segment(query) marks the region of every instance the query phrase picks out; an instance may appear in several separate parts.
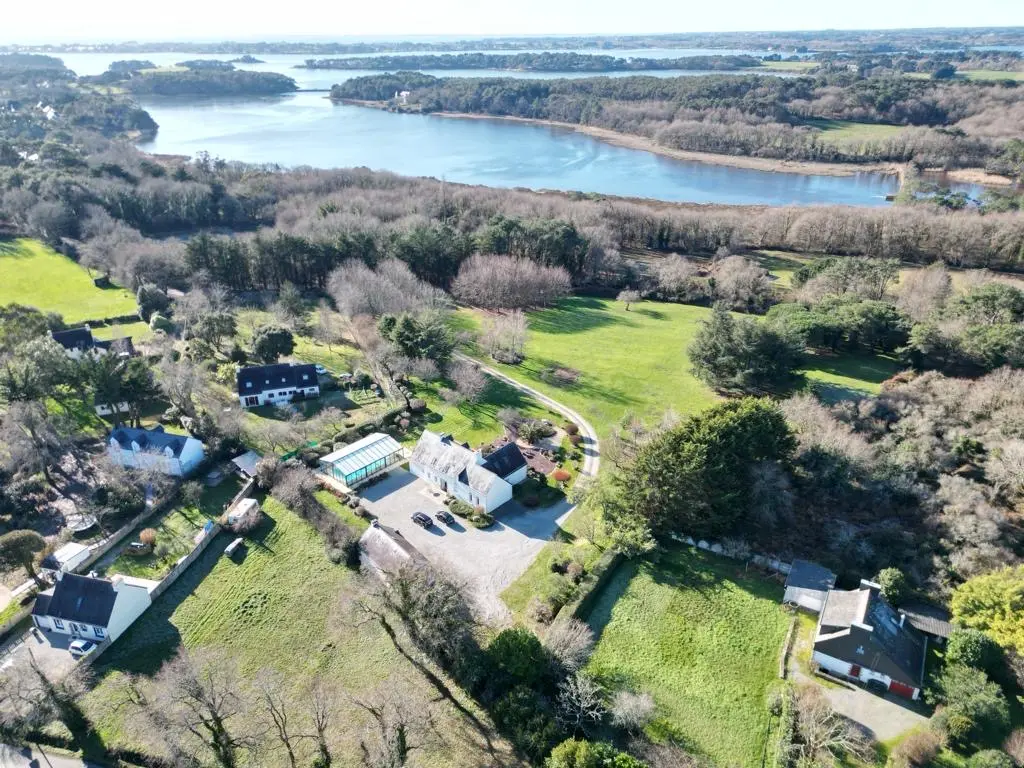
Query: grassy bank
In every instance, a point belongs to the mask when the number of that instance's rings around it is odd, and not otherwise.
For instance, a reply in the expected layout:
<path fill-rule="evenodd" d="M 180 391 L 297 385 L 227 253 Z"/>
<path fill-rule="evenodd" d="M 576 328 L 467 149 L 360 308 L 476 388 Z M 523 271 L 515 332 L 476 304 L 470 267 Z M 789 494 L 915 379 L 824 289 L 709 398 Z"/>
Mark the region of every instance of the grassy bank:
<path fill-rule="evenodd" d="M 790 620 L 781 607 L 782 586 L 746 574 L 739 563 L 690 548 L 672 548 L 655 561 L 634 561 L 621 567 L 600 596 L 588 619 L 600 638 L 588 670 L 629 690 L 651 692 L 658 706 L 659 717 L 647 730 L 656 741 L 672 737 L 718 764 L 754 768 L 760 765 L 768 727 L 767 692 L 777 677 L 778 656 Z"/>
<path fill-rule="evenodd" d="M 277 668 L 297 691 L 316 674 L 344 691 L 332 721 L 331 741 L 337 750 L 335 760 L 338 765 L 359 764 L 359 740 L 367 723 L 365 715 L 350 699 L 390 685 L 408 685 L 417 705 L 432 712 L 436 733 L 416 755 L 416 765 L 475 767 L 485 749 L 476 731 L 455 714 L 452 708 L 432 701 L 437 695 L 396 651 L 376 624 L 357 622 L 351 602 L 366 590 L 357 574 L 326 559 L 322 540 L 315 530 L 272 499 L 263 504 L 268 519 L 248 543 L 244 558 L 237 562 L 220 555 L 230 537 L 223 533 L 173 586 L 120 638 L 97 665 L 98 686 L 85 698 L 85 707 L 104 742 L 160 753 L 159 736 L 137 726 L 127 703 L 126 674 L 138 675 L 144 690 L 147 680 L 180 648 L 216 647 L 226 650 L 239 664 L 244 675 L 251 678 L 264 668 Z"/>
<path fill-rule="evenodd" d="M 135 313 L 137 306 L 134 297 L 125 289 L 114 287 L 103 289 L 96 287 L 87 271 L 70 259 L 57 253 L 39 241 L 26 239 L 0 241 L 0 306 L 15 303 L 35 307 L 43 311 L 59 313 L 67 323 L 72 324 L 86 320 L 121 316 Z"/>

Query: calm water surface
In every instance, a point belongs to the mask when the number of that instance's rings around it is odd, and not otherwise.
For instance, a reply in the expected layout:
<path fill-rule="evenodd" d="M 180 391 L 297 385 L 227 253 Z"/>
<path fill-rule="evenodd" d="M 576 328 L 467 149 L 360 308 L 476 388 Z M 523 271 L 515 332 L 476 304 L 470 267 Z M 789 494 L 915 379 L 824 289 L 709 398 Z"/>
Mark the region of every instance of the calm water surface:
<path fill-rule="evenodd" d="M 613 146 L 573 131 L 493 120 L 469 120 L 396 113 L 332 103 L 320 94 L 302 93 L 276 98 L 211 100 L 145 99 L 142 103 L 161 127 L 155 140 L 141 145 L 145 151 L 193 156 L 201 150 L 228 160 L 325 168 L 362 166 L 416 176 L 429 176 L 463 183 L 505 187 L 570 190 L 678 201 L 745 204 L 820 204 L 885 205 L 884 195 L 896 192 L 896 177 L 869 173 L 837 177 L 768 172 L 673 160 L 647 152 Z"/>

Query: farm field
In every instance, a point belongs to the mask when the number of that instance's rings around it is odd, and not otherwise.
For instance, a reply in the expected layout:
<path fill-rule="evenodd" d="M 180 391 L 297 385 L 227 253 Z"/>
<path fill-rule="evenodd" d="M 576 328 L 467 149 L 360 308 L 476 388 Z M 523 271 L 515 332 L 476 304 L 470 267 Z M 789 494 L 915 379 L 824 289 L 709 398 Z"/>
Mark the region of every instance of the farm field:
<path fill-rule="evenodd" d="M 117 574 L 156 580 L 161 579 L 173 566 L 176 561 L 193 549 L 195 535 L 208 520 L 214 520 L 221 515 L 224 507 L 240 489 L 241 483 L 236 475 L 230 475 L 217 486 L 205 487 L 198 506 L 176 505 L 165 514 L 149 519 L 125 539 L 125 544 L 139 540 L 139 534 L 143 529 L 152 528 L 157 532 L 157 542 L 153 552 L 143 556 L 133 556 L 124 553 L 123 549 L 107 566 L 100 562 L 101 567 L 97 569 L 102 577 Z"/>
<path fill-rule="evenodd" d="M 888 138 L 906 129 L 906 126 L 874 123 L 862 123 L 850 121 L 834 120 L 814 120 L 807 123 L 821 130 L 821 138 L 832 143 L 857 142 Z"/>
<path fill-rule="evenodd" d="M 95 665 L 98 684 L 83 702 L 104 743 L 160 753 L 159 739 L 133 722 L 126 696 L 127 674 L 138 675 L 141 688 L 179 648 L 215 647 L 228 651 L 238 662 L 243 676 L 252 679 L 262 668 L 276 668 L 297 690 L 318 674 L 350 696 L 367 696 L 390 685 L 408 685 L 413 695 L 432 711 L 436 733 L 416 753 L 410 765 L 475 767 L 486 748 L 475 729 L 458 717 L 450 707 L 432 701 L 437 695 L 396 651 L 377 624 L 358 622 L 351 611 L 352 601 L 366 591 L 358 574 L 327 559 L 320 534 L 271 498 L 262 506 L 268 518 L 254 533 L 240 563 L 221 555 L 231 536 L 224 533 Z M 359 740 L 368 718 L 347 696 L 341 696 L 333 721 L 336 725 L 331 735 L 337 765 L 359 764 Z M 501 740 L 492 736 L 497 752 L 515 766 Z"/>
<path fill-rule="evenodd" d="M 92 279 L 84 268 L 40 242 L 30 239 L 0 240 L 0 306 L 17 303 L 60 314 L 67 323 L 74 324 L 87 320 L 121 316 L 134 313 L 137 307 L 134 295 L 122 288 L 101 289 L 94 286 Z"/>
<path fill-rule="evenodd" d="M 587 619 L 599 638 L 587 670 L 631 690 L 652 693 L 661 716 L 647 728 L 649 736 L 657 740 L 674 736 L 694 752 L 705 755 L 715 764 L 755 768 L 761 764 L 769 722 L 766 694 L 777 677 L 778 658 L 790 619 L 781 606 L 782 586 L 744 573 L 741 564 L 689 547 L 673 547 L 654 562 L 643 560 L 624 563 L 606 586 Z"/>

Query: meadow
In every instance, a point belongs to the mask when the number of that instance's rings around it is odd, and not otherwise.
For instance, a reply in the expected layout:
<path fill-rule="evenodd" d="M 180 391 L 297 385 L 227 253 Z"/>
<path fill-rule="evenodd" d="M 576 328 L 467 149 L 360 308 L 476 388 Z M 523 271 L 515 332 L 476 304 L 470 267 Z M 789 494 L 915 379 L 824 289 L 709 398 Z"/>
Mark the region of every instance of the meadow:
<path fill-rule="evenodd" d="M 224 532 L 165 594 L 96 663 L 97 686 L 84 699 L 84 708 L 97 727 L 98 736 L 104 743 L 158 754 L 162 752 L 159 736 L 139 727 L 128 701 L 127 675 L 137 675 L 141 688 L 179 648 L 214 647 L 228 652 L 239 665 L 243 677 L 251 679 L 263 668 L 277 669 L 297 692 L 316 675 L 341 689 L 331 735 L 337 765 L 350 765 L 359 763 L 359 740 L 367 723 L 366 715 L 349 697 L 367 697 L 393 686 L 403 687 L 411 703 L 431 712 L 435 727 L 409 765 L 475 767 L 486 748 L 476 731 L 448 706 L 434 701 L 435 693 L 393 647 L 377 624 L 362 622 L 352 602 L 368 589 L 358 574 L 327 559 L 320 534 L 272 498 L 262 504 L 268 518 L 248 539 L 243 556 L 232 560 L 220 554 L 232 537 Z M 340 505 L 324 496 L 330 507 L 340 512 Z M 498 738 L 494 747 L 508 751 Z"/>
<path fill-rule="evenodd" d="M 877 123 L 865 123 L 837 120 L 812 120 L 807 123 L 821 130 L 821 139 L 834 143 L 861 142 L 888 138 L 906 129 L 906 126 Z"/>
<path fill-rule="evenodd" d="M 716 764 L 752 768 L 761 765 L 769 728 L 768 691 L 777 680 L 778 658 L 790 619 L 781 606 L 781 584 L 744 571 L 742 564 L 689 547 L 670 547 L 657 558 L 626 562 L 612 577 L 587 618 L 599 639 L 587 670 L 615 687 L 653 694 L 660 716 L 646 730 L 655 741 L 672 738 Z"/>
<path fill-rule="evenodd" d="M 35 307 L 46 312 L 55 312 L 61 315 L 66 323 L 73 324 L 92 319 L 101 319 L 132 314 L 138 310 L 134 296 L 122 287 L 97 288 L 86 270 L 70 259 L 56 252 L 39 241 L 27 239 L 0 240 L 0 306 L 15 303 Z"/>

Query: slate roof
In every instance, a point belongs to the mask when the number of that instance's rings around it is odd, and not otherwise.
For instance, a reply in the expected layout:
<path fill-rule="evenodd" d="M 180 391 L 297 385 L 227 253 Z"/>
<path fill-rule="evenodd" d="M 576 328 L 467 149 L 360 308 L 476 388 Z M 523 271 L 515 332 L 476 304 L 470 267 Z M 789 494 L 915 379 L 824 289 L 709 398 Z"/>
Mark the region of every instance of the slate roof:
<path fill-rule="evenodd" d="M 505 478 L 528 464 L 518 445 L 510 442 L 488 455 L 482 466 L 500 477 Z"/>
<path fill-rule="evenodd" d="M 107 627 L 117 595 L 110 581 L 67 573 L 57 582 L 50 594 L 42 593 L 37 598 L 32 614 L 103 627 Z"/>
<path fill-rule="evenodd" d="M 948 638 L 953 629 L 949 612 L 940 607 L 920 602 L 903 603 L 899 611 L 906 615 L 908 621 L 912 626 L 920 631 L 937 637 Z"/>
<path fill-rule="evenodd" d="M 164 432 L 162 426 L 158 426 L 151 430 L 126 427 L 118 427 L 109 434 L 124 450 L 132 450 L 132 442 L 137 443 L 142 451 L 156 453 L 161 453 L 170 448 L 174 457 L 180 456 L 189 438 Z"/>
<path fill-rule="evenodd" d="M 306 388 L 319 385 L 319 379 L 313 364 L 289 364 L 288 363 L 260 366 L 249 366 L 239 370 L 236 377 L 237 385 L 237 391 L 239 395 L 255 395 L 266 391 L 291 388 Z"/>
<path fill-rule="evenodd" d="M 793 562 L 785 584 L 786 589 L 791 588 L 812 590 L 826 592 L 835 586 L 836 575 L 826 568 L 810 561 L 797 559 Z"/>
<path fill-rule="evenodd" d="M 82 326 L 84 327 L 52 332 L 52 338 L 64 348 L 69 349 L 87 350 L 93 348 L 95 344 L 91 330 L 88 326 Z"/>
<path fill-rule="evenodd" d="M 487 494 L 495 482 L 502 479 L 497 475 L 483 466 L 477 464 L 477 457 L 474 452 L 452 441 L 449 435 L 440 435 L 425 429 L 412 453 L 410 460 L 426 467 L 441 475 L 457 478 L 459 482 L 483 495 Z"/>
<path fill-rule="evenodd" d="M 848 591 L 830 590 L 821 614 L 814 648 L 828 655 L 887 675 L 894 680 L 918 688 L 922 687 L 926 644 L 925 638 L 908 622 L 901 622 L 901 618 L 880 593 L 878 586 L 863 581 L 860 589 Z"/>
<path fill-rule="evenodd" d="M 259 460 L 262 458 L 260 454 L 252 450 L 250 450 L 232 459 L 232 462 L 236 467 L 240 471 L 248 477 L 254 477 L 256 473 L 256 466 Z"/>

